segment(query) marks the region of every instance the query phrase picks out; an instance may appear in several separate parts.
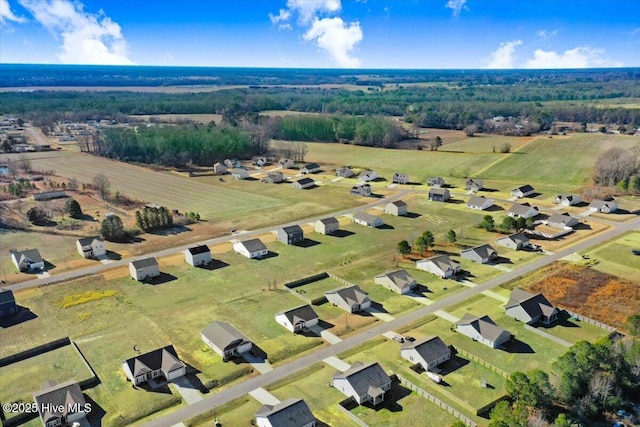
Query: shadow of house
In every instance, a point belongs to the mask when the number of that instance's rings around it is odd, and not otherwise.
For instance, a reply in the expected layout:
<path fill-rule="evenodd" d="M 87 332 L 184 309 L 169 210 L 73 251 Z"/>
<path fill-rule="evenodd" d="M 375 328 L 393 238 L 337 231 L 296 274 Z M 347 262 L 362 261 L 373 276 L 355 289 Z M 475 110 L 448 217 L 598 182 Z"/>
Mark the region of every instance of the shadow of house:
<path fill-rule="evenodd" d="M 422 216 L 420 213 L 412 212 L 407 212 L 404 216 L 408 218 L 409 218 L 413 219 L 418 218 Z"/>
<path fill-rule="evenodd" d="M 439 375 L 444 376 L 454 372 L 459 369 L 469 364 L 470 362 L 469 360 L 462 358 L 458 356 L 452 352 L 451 358 L 447 361 L 440 365 L 439 366 L 440 371 L 438 373 Z"/>
<path fill-rule="evenodd" d="M 173 275 L 168 273 L 160 272 L 161 273 L 157 276 L 142 280 L 142 282 L 147 284 L 154 285 L 159 285 L 167 283 L 172 281 L 177 280 L 177 277 Z"/>
<path fill-rule="evenodd" d="M 0 318 L 0 328 L 8 328 L 37 318 L 39 317 L 28 308 L 22 306 L 18 306 L 17 312 L 13 315 Z"/>
<path fill-rule="evenodd" d="M 311 239 L 305 238 L 303 240 L 296 243 L 293 245 L 295 246 L 303 248 L 307 248 L 315 246 L 320 244 L 320 242 Z"/>
<path fill-rule="evenodd" d="M 350 231 L 342 229 L 336 231 L 329 235 L 331 236 L 339 238 L 344 238 L 355 234 L 355 232 Z"/>
<path fill-rule="evenodd" d="M 528 344 L 513 337 L 512 339 L 502 344 L 503 350 L 509 353 L 522 354 L 531 354 L 535 353 L 534 349 Z"/>
<path fill-rule="evenodd" d="M 229 266 L 229 264 L 223 261 L 215 259 L 213 259 L 207 264 L 199 266 L 199 268 L 211 271 L 227 267 Z"/>
<path fill-rule="evenodd" d="M 122 257 L 119 253 L 108 250 L 106 252 L 106 257 L 111 260 L 121 260 L 122 258 Z"/>
<path fill-rule="evenodd" d="M 499 205 L 495 205 L 495 204 L 484 210 L 486 212 L 491 212 L 504 211 L 505 209 Z"/>
<path fill-rule="evenodd" d="M 91 427 L 102 427 L 103 423 L 102 421 L 106 414 L 106 411 L 94 400 L 90 396 L 85 394 L 85 399 L 87 403 L 91 405 L 91 411 L 87 415 L 87 420 Z"/>
<path fill-rule="evenodd" d="M 395 229 L 395 227 L 389 224 L 384 224 L 382 225 L 377 227 L 378 229 L 383 230 L 391 230 Z"/>

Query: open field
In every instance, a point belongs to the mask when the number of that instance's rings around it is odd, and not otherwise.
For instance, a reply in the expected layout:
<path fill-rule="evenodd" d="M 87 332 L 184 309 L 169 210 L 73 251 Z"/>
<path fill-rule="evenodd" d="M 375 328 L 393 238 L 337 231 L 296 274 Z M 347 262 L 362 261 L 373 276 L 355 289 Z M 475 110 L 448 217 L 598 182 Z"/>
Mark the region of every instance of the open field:
<path fill-rule="evenodd" d="M 631 249 L 640 249 L 640 232 L 631 232 L 615 240 L 584 252 L 589 259 L 596 261 L 592 263 L 592 267 L 596 270 L 636 282 L 640 282 L 640 256 L 633 254 Z"/>

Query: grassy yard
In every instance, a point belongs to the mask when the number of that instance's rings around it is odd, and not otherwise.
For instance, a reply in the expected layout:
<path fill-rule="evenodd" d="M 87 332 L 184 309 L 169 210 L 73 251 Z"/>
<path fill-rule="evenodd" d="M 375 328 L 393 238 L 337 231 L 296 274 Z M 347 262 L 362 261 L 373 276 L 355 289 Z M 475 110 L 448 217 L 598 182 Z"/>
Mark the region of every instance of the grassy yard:
<path fill-rule="evenodd" d="M 640 256 L 635 255 L 630 251 L 633 249 L 640 249 L 640 232 L 631 232 L 612 241 L 597 247 L 581 253 L 586 255 L 592 260 L 598 261 L 592 264 L 594 269 L 606 273 L 631 280 L 640 282 Z"/>

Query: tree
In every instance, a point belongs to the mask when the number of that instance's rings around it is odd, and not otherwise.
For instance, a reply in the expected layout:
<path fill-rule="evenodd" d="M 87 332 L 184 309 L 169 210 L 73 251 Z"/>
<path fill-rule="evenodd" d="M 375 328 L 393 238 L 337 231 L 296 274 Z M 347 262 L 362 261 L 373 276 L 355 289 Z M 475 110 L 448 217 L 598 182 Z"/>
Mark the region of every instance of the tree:
<path fill-rule="evenodd" d="M 629 188 L 635 192 L 637 193 L 640 192 L 640 175 L 637 175 L 632 177 L 630 183 Z"/>
<path fill-rule="evenodd" d="M 429 246 L 427 239 L 423 236 L 419 236 L 415 243 L 420 252 L 421 257 L 422 256 Z"/>
<path fill-rule="evenodd" d="M 634 175 L 637 170 L 637 153 L 630 150 L 619 147 L 614 147 L 603 152 L 596 160 L 593 177 L 594 183 L 606 186 L 615 186 L 618 182 Z"/>
<path fill-rule="evenodd" d="M 443 142 L 440 136 L 436 136 L 434 139 L 430 140 L 429 140 L 428 144 L 430 149 L 430 151 L 437 151 L 440 146 L 442 146 Z"/>
<path fill-rule="evenodd" d="M 22 154 L 18 159 L 18 166 L 26 173 L 30 173 L 32 170 L 32 164 L 31 159 L 24 154 Z"/>
<path fill-rule="evenodd" d="M 106 200 L 109 195 L 110 191 L 110 182 L 107 176 L 103 174 L 98 174 L 93 177 L 92 182 L 93 187 L 99 192 L 103 200 Z"/>
<path fill-rule="evenodd" d="M 504 217 L 502 222 L 500 225 L 500 231 L 507 233 L 509 233 L 517 227 L 516 219 L 512 218 L 514 217 L 507 216 L 505 217 Z"/>
<path fill-rule="evenodd" d="M 451 244 L 455 244 L 457 240 L 457 236 L 454 230 L 453 231 L 452 229 L 447 232 L 447 237 L 446 235 L 447 241 Z"/>
<path fill-rule="evenodd" d="M 513 406 L 507 401 L 501 401 L 495 405 L 490 415 L 490 420 L 489 427 L 528 427 L 527 411 L 523 404 L 516 402 Z"/>
<path fill-rule="evenodd" d="M 101 233 L 104 238 L 109 241 L 118 242 L 123 242 L 129 240 L 130 236 L 124 229 L 123 223 L 120 217 L 116 215 L 110 215 L 103 220 L 101 226 Z"/>
<path fill-rule="evenodd" d="M 495 228 L 495 223 L 493 217 L 490 215 L 485 215 L 482 221 L 479 226 L 487 231 L 493 231 Z"/>
<path fill-rule="evenodd" d="M 557 417 L 554 422 L 554 426 L 557 427 L 571 427 L 572 423 L 571 422 L 564 413 L 560 413 Z"/>
<path fill-rule="evenodd" d="M 67 185 L 67 189 L 71 191 L 75 191 L 79 188 L 79 184 L 77 179 L 75 177 L 71 177 Z"/>
<path fill-rule="evenodd" d="M 71 198 L 66 201 L 65 206 L 65 212 L 71 217 L 77 219 L 82 217 L 83 213 L 81 209 L 80 204 L 75 199 Z"/>
<path fill-rule="evenodd" d="M 630 335 L 634 337 L 638 337 L 640 334 L 640 314 L 635 314 L 631 316 L 630 316 L 626 319 L 625 326 L 626 329 Z"/>
<path fill-rule="evenodd" d="M 404 258 L 410 253 L 412 249 L 407 240 L 402 240 L 402 241 L 398 243 L 397 247 L 398 251 L 403 257 Z"/>
<path fill-rule="evenodd" d="M 500 152 L 503 153 L 510 153 L 512 146 L 510 143 L 506 142 L 500 146 Z"/>
<path fill-rule="evenodd" d="M 37 207 L 32 207 L 27 211 L 26 216 L 29 221 L 34 224 L 39 225 L 46 223 L 48 216 L 46 211 L 41 208 Z"/>
<path fill-rule="evenodd" d="M 433 247 L 435 243 L 435 239 L 433 233 L 429 231 L 425 231 L 422 235 L 422 236 L 425 240 L 427 244 L 427 248 Z"/>
<path fill-rule="evenodd" d="M 505 384 L 505 388 L 508 394 L 515 400 L 520 402 L 526 406 L 544 411 L 545 412 L 549 409 L 552 403 L 552 398 L 554 394 L 554 390 L 550 383 L 548 374 L 538 369 L 526 373 L 518 372 L 513 373 L 507 380 Z"/>

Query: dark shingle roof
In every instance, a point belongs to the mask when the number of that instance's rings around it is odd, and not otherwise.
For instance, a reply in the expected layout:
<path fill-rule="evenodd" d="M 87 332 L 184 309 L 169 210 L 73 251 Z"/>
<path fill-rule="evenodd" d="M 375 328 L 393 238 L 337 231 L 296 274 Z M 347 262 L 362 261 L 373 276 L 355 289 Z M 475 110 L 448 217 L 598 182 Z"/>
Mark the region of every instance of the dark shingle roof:
<path fill-rule="evenodd" d="M 482 317 L 475 316 L 467 312 L 455 325 L 465 325 L 469 324 L 483 337 L 491 341 L 495 341 L 505 330 L 496 325 L 494 321 L 490 317 L 486 315 Z"/>
<path fill-rule="evenodd" d="M 310 178 L 302 178 L 297 181 L 296 182 L 302 185 L 305 185 L 314 183 L 314 180 Z"/>
<path fill-rule="evenodd" d="M 346 379 L 351 385 L 357 394 L 360 395 L 370 394 L 370 387 L 374 387 L 374 390 L 390 382 L 391 380 L 382 367 L 376 362 L 372 362 L 365 364 L 356 361 L 348 371 L 336 373 L 333 377 L 334 380 L 339 379 Z"/>
<path fill-rule="evenodd" d="M 531 204 L 525 203 L 523 204 L 515 203 L 509 208 L 508 213 L 511 213 L 515 215 L 522 216 L 526 215 L 531 209 L 535 209 L 537 210 L 538 209 L 529 205 Z"/>
<path fill-rule="evenodd" d="M 429 191 L 429 194 L 441 195 L 445 195 L 449 193 L 448 189 L 444 188 L 437 188 L 431 187 Z"/>
<path fill-rule="evenodd" d="M 402 350 L 409 349 L 415 349 L 424 360 L 428 362 L 437 359 L 446 354 L 450 354 L 451 350 L 438 336 L 426 338 L 412 342 L 408 341 L 405 341 L 402 346 Z"/>
<path fill-rule="evenodd" d="M 310 164 L 306 164 L 303 168 L 310 170 L 311 169 L 317 169 L 321 167 L 316 163 L 308 163 Z"/>
<path fill-rule="evenodd" d="M 263 242 L 258 238 L 254 239 L 252 239 L 240 242 L 249 252 L 256 252 L 267 249 Z"/>
<path fill-rule="evenodd" d="M 206 253 L 210 253 L 210 250 L 208 246 L 206 245 L 199 245 L 201 246 L 196 246 L 188 249 L 189 252 L 193 255 L 201 254 Z"/>
<path fill-rule="evenodd" d="M 78 239 L 78 243 L 79 242 L 81 246 L 90 246 L 93 242 L 97 240 L 97 241 L 101 242 L 104 240 L 99 237 L 95 236 L 94 237 L 90 237 L 82 238 Z"/>
<path fill-rule="evenodd" d="M 399 291 L 409 286 L 417 281 L 411 276 L 403 269 L 399 269 L 401 270 L 389 271 L 382 274 L 375 276 L 376 279 L 381 278 L 387 278 L 396 286 Z"/>
<path fill-rule="evenodd" d="M 357 213 L 353 215 L 353 219 L 356 220 L 364 221 L 367 223 L 371 224 L 375 222 L 379 217 L 369 214 L 365 212 L 357 212 Z"/>
<path fill-rule="evenodd" d="M 527 184 L 516 188 L 513 190 L 514 192 L 519 190 L 520 191 L 523 193 L 531 192 L 535 190 L 534 189 L 531 185 Z"/>
<path fill-rule="evenodd" d="M 11 290 L 7 289 L 0 288 L 0 304 L 15 303 L 15 298 L 13 293 Z"/>
<path fill-rule="evenodd" d="M 202 334 L 217 347 L 221 349 L 236 347 L 250 341 L 247 337 L 230 324 L 225 322 L 220 322 L 214 321 L 209 326 L 202 330 Z"/>
<path fill-rule="evenodd" d="M 290 398 L 276 405 L 263 405 L 256 414 L 256 417 L 263 417 L 267 418 L 273 427 L 301 427 L 313 422 L 315 418 L 305 401 L 301 399 Z"/>
<path fill-rule="evenodd" d="M 332 294 L 336 294 L 349 305 L 360 304 L 370 301 L 370 299 L 364 291 L 356 285 L 325 292 L 325 295 Z"/>
<path fill-rule="evenodd" d="M 276 316 L 281 314 L 285 315 L 288 320 L 294 325 L 301 321 L 306 322 L 318 318 L 318 316 L 310 305 L 304 305 L 276 314 Z"/>
<path fill-rule="evenodd" d="M 38 249 L 28 249 L 24 251 L 15 251 L 15 256 L 19 263 L 21 263 L 28 260 L 32 263 L 36 263 L 43 262 L 43 260 L 40 254 Z"/>
<path fill-rule="evenodd" d="M 340 222 L 334 217 L 327 217 L 329 218 L 320 219 L 319 221 L 325 225 L 339 224 L 338 223 Z"/>
<path fill-rule="evenodd" d="M 487 258 L 491 258 L 492 254 L 497 254 L 496 250 L 488 244 L 483 245 L 468 249 L 464 250 L 463 250 L 461 254 L 467 252 L 474 252 L 483 259 Z"/>
<path fill-rule="evenodd" d="M 288 235 L 296 234 L 300 233 L 303 233 L 303 231 L 299 225 L 291 225 L 293 226 L 283 227 L 282 230 Z"/>
<path fill-rule="evenodd" d="M 146 372 L 159 369 L 169 372 L 185 367 L 184 363 L 178 358 L 176 351 L 172 345 L 170 345 L 129 359 L 128 358 L 125 362 L 129 367 L 134 377 Z"/>
<path fill-rule="evenodd" d="M 483 196 L 471 196 L 467 204 L 467 206 L 483 206 L 487 200 L 491 200 L 492 199 L 488 199 Z"/>
<path fill-rule="evenodd" d="M 48 381 L 40 391 L 33 393 L 34 399 L 38 407 L 45 410 L 40 412 L 45 425 L 51 418 L 55 417 L 66 416 L 69 412 L 69 406 L 75 404 L 84 405 L 86 401 L 80 388 L 79 383 L 73 381 L 69 381 L 58 384 L 56 381 Z M 62 411 L 57 411 L 57 409 L 62 409 Z"/>
<path fill-rule="evenodd" d="M 397 207 L 407 207 L 407 203 L 406 202 L 399 200 L 401 201 L 397 201 L 391 202 L 389 203 Z"/>
<path fill-rule="evenodd" d="M 506 239 L 510 240 L 513 242 L 518 244 L 527 242 L 530 240 L 522 233 L 516 233 L 504 237 L 497 240 Z"/>
<path fill-rule="evenodd" d="M 153 266 L 157 266 L 158 264 L 157 260 L 153 257 L 143 259 L 139 260 L 133 261 L 131 263 L 136 269 L 149 267 Z"/>
<path fill-rule="evenodd" d="M 556 309 L 546 297 L 540 293 L 536 294 L 530 293 L 521 289 L 515 288 L 512 292 L 508 301 L 505 305 L 505 309 L 520 305 L 530 317 L 534 318 L 541 314 L 548 316 Z"/>

